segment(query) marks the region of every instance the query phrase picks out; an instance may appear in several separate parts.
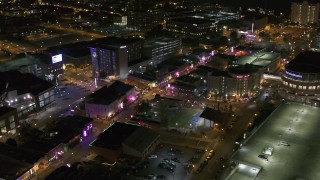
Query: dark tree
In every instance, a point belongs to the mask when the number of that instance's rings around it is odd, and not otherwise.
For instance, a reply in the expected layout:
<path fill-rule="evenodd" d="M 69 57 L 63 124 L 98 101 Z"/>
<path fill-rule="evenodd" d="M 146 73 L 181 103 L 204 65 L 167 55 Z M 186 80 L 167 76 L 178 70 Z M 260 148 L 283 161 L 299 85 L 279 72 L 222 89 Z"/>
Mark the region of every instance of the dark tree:
<path fill-rule="evenodd" d="M 140 114 L 148 114 L 150 112 L 151 108 L 150 104 L 146 101 L 142 101 L 138 106 L 137 104 L 137 113 Z"/>
<path fill-rule="evenodd" d="M 14 147 L 17 147 L 17 143 L 15 139 L 11 138 L 9 138 L 6 140 L 6 144 Z"/>
<path fill-rule="evenodd" d="M 232 31 L 230 34 L 230 36 L 231 40 L 235 41 L 238 37 L 238 33 L 236 31 Z"/>
<path fill-rule="evenodd" d="M 159 114 L 160 118 L 160 122 L 162 127 L 164 128 L 168 128 L 169 122 L 168 111 L 169 105 L 167 101 L 163 100 L 159 100 L 158 109 Z"/>

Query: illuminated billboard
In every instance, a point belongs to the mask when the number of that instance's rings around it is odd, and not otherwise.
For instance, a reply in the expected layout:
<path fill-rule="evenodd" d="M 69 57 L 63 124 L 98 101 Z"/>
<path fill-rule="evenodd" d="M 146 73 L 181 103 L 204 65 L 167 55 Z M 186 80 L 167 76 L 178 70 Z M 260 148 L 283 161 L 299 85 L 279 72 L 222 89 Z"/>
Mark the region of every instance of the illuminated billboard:
<path fill-rule="evenodd" d="M 52 56 L 52 61 L 53 65 L 55 63 L 57 63 L 62 61 L 62 54 L 57 54 L 59 55 Z"/>

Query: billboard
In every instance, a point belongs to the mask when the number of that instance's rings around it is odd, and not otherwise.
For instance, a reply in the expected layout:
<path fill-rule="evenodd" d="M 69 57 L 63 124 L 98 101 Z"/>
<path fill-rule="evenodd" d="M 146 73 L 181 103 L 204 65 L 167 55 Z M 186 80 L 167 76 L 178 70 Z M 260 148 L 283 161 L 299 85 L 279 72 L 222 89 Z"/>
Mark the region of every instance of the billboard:
<path fill-rule="evenodd" d="M 55 63 L 57 63 L 62 61 L 62 54 L 57 54 L 59 55 L 52 56 L 52 61 L 53 65 Z"/>

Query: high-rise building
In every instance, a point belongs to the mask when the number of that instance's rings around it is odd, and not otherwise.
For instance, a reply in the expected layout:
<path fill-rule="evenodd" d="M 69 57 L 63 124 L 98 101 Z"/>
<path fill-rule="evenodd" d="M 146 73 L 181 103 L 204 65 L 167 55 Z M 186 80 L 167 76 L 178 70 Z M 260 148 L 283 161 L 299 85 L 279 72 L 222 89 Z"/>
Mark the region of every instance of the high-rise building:
<path fill-rule="evenodd" d="M 173 33 L 178 34 L 182 37 L 189 38 L 198 38 L 205 37 L 209 35 L 216 30 L 216 25 L 214 21 L 209 20 L 200 18 L 190 17 L 179 17 L 181 18 L 177 18 L 169 19 L 166 23 L 166 30 Z"/>
<path fill-rule="evenodd" d="M 94 45 L 90 47 L 91 57 L 92 62 L 93 66 L 93 75 L 98 78 L 110 78 L 121 79 L 126 78 L 128 71 L 128 64 L 133 62 L 138 61 L 142 58 L 143 39 L 139 38 L 128 38 L 109 37 L 96 40 Z"/>
<path fill-rule="evenodd" d="M 302 3 L 294 2 L 292 2 L 291 7 L 291 21 L 295 23 L 304 24 L 311 24 L 318 23 L 320 8 L 320 3 L 308 3 L 308 1 L 303 1 Z"/>
<path fill-rule="evenodd" d="M 127 22 L 128 28 L 140 31 L 146 31 L 150 30 L 159 24 L 162 24 L 164 20 L 164 14 L 163 10 L 159 9 L 151 9 L 149 10 L 141 10 L 129 11 L 127 17 Z"/>
<path fill-rule="evenodd" d="M 122 79 L 126 77 L 128 70 L 128 54 L 127 47 L 125 46 L 100 45 L 95 46 L 90 48 L 93 67 L 93 75 L 98 78 L 107 78 Z"/>
<path fill-rule="evenodd" d="M 176 54 L 177 54 L 181 47 L 181 39 L 175 38 L 163 37 L 160 37 L 156 38 L 147 40 L 144 44 L 143 51 L 143 55 L 148 58 L 152 59 L 153 64 L 157 64 L 163 61 L 168 58 L 172 57 Z"/>

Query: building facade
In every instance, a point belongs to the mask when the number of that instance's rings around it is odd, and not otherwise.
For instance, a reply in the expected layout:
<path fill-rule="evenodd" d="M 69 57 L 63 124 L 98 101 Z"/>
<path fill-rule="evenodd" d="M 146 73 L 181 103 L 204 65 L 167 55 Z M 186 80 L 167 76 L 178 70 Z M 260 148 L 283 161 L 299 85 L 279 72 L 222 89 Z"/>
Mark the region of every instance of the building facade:
<path fill-rule="evenodd" d="M 300 97 L 318 97 L 320 93 L 320 52 L 311 51 L 307 51 L 301 53 L 298 55 L 286 65 L 285 69 L 282 74 L 281 77 L 283 85 L 283 89 L 291 96 Z"/>
<path fill-rule="evenodd" d="M 139 10 L 129 11 L 127 15 L 127 25 L 129 29 L 131 29 L 141 31 L 148 31 L 155 27 L 158 24 L 162 24 L 164 20 L 164 11 L 160 9 L 151 9 L 149 10 Z"/>
<path fill-rule="evenodd" d="M 320 7 L 320 3 L 308 3 L 308 1 L 303 1 L 302 3 L 294 2 L 291 3 L 291 21 L 295 23 L 302 24 L 311 24 L 318 23 Z"/>
<path fill-rule="evenodd" d="M 117 113 L 121 111 L 128 103 L 132 103 L 137 97 L 136 98 L 137 93 L 134 88 L 135 87 L 130 85 L 120 82 L 122 81 L 117 81 L 110 85 L 109 87 L 105 86 L 95 92 L 87 97 L 86 98 L 85 107 L 86 115 L 87 117 L 105 119 L 111 118 L 113 116 Z"/>
<path fill-rule="evenodd" d="M 92 47 L 90 48 L 93 71 L 93 73 L 94 77 L 99 78 L 123 79 L 126 77 L 128 70 L 128 54 L 127 47 L 125 46 L 117 46 L 103 45 L 105 46 L 100 46 Z"/>
<path fill-rule="evenodd" d="M 0 83 L 5 85 L 2 90 L 4 98 L 4 103 L 9 106 L 17 109 L 18 114 L 18 118 L 22 118 L 21 117 L 44 108 L 55 101 L 54 90 L 55 86 L 51 83 L 43 79 L 39 78 L 32 74 L 28 73 L 22 73 L 18 71 L 9 71 L 5 72 L 1 72 Z"/>
<path fill-rule="evenodd" d="M 2 136 L 6 134 L 6 133 L 15 134 L 16 132 L 16 130 L 19 124 L 17 110 L 18 109 L 6 106 L 2 106 L 1 108 L 0 106 L 0 136 Z"/>
<path fill-rule="evenodd" d="M 214 21 L 199 18 L 191 17 L 183 17 L 181 18 L 177 18 L 169 19 L 166 23 L 166 30 L 173 33 L 178 34 L 182 37 L 187 38 L 203 38 L 210 35 L 210 33 L 216 30 L 216 25 Z"/>
<path fill-rule="evenodd" d="M 244 67 L 240 66 L 240 67 L 231 68 L 226 71 L 222 71 L 212 72 L 208 77 L 207 85 L 208 89 L 208 94 L 209 98 L 214 99 L 224 99 L 228 100 L 233 99 L 237 99 L 245 97 L 250 97 L 255 96 L 257 90 L 260 86 L 260 82 L 262 73 L 257 70 L 251 70 L 247 68 L 249 67 Z"/>
<path fill-rule="evenodd" d="M 144 43 L 143 50 L 143 55 L 146 57 L 151 59 L 153 65 L 154 64 L 155 65 L 163 61 L 168 58 L 172 57 L 179 52 L 179 51 L 181 47 L 181 39 L 176 38 L 161 37 L 157 38 L 148 40 Z"/>

